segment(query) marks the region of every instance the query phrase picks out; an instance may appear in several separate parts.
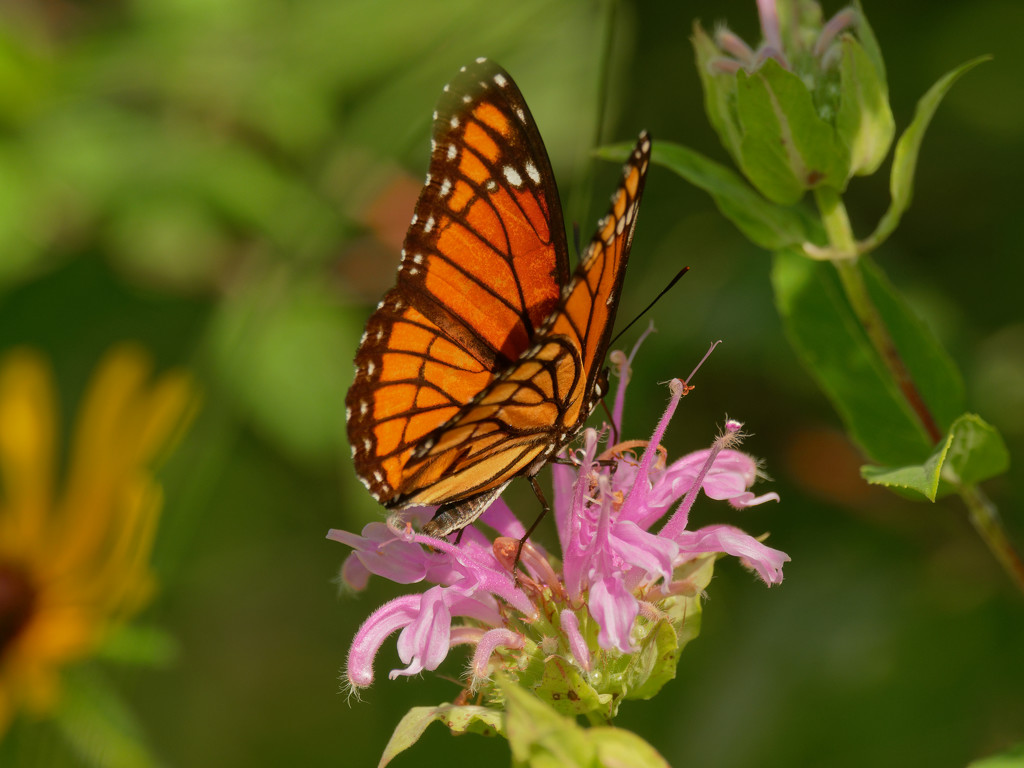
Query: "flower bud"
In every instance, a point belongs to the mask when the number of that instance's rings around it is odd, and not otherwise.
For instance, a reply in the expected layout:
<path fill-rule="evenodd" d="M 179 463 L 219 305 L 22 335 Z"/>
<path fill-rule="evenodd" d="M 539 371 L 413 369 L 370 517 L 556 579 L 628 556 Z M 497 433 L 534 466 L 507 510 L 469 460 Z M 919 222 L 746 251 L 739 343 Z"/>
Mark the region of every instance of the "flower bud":
<path fill-rule="evenodd" d="M 758 0 L 764 39 L 755 51 L 723 26 L 711 38 L 697 22 L 693 39 L 709 119 L 729 153 L 753 185 L 768 199 L 783 205 L 795 204 L 807 190 L 823 185 L 842 191 L 851 176 L 872 174 L 885 158 L 894 137 L 894 121 L 889 104 L 884 65 L 875 39 L 860 8 L 848 7 L 823 24 L 821 10 L 814 0 Z"/>

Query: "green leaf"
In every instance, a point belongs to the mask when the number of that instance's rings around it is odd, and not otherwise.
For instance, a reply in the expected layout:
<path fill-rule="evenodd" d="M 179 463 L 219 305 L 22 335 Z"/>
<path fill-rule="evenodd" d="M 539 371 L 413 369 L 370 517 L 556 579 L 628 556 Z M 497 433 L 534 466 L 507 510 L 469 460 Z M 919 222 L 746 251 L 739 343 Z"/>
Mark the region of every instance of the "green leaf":
<path fill-rule="evenodd" d="M 1024 764 L 1024 743 L 1020 743 L 996 755 L 992 755 L 972 762 L 966 768 L 1021 768 Z"/>
<path fill-rule="evenodd" d="M 861 476 L 870 484 L 917 492 L 934 502 L 938 493 L 942 467 L 949 448 L 950 438 L 947 438 L 933 454 L 922 464 L 895 468 L 874 466 L 861 466 Z"/>
<path fill-rule="evenodd" d="M 814 105 L 811 93 L 799 76 L 785 69 L 772 59 L 768 59 L 760 69 L 748 76 L 742 69 L 737 75 L 737 109 L 743 132 L 740 165 L 745 175 L 766 198 L 782 205 L 791 205 L 799 201 L 807 189 L 824 184 L 841 191 L 845 186 L 850 157 L 846 147 L 839 142 L 833 127 L 820 117 Z"/>
<path fill-rule="evenodd" d="M 606 710 L 613 697 L 609 694 L 599 694 L 583 677 L 572 663 L 558 656 L 553 656 L 545 662 L 543 675 L 539 684 L 534 689 L 537 695 L 549 703 L 559 713 L 572 716 Z"/>
<path fill-rule="evenodd" d="M 913 182 L 917 160 L 925 132 L 940 103 L 953 84 L 964 74 L 982 62 L 989 60 L 991 56 L 982 56 L 962 64 L 939 79 L 918 102 L 913 120 L 897 141 L 890 180 L 891 203 L 874 232 L 862 245 L 865 252 L 876 248 L 889 237 L 898 225 L 903 214 L 909 206 L 913 195 Z"/>
<path fill-rule="evenodd" d="M 751 241 L 768 250 L 777 250 L 811 241 L 822 243 L 823 237 L 813 218 L 802 206 L 781 206 L 768 201 L 753 189 L 734 171 L 686 147 L 669 142 L 654 141 L 653 161 L 667 168 L 695 186 L 710 194 L 719 210 Z M 598 152 L 602 157 L 625 160 L 630 148 L 624 144 Z"/>
<path fill-rule="evenodd" d="M 895 133 L 895 123 L 889 102 L 884 73 L 880 74 L 867 52 L 853 36 L 845 34 L 841 40 L 842 56 L 840 63 L 840 89 L 839 109 L 836 118 L 836 130 L 842 143 L 850 149 L 850 175 L 870 175 L 876 171 L 887 155 Z"/>
<path fill-rule="evenodd" d="M 519 768 L 668 768 L 668 764 L 660 754 L 636 734 L 610 726 L 583 728 L 572 719 L 564 717 L 520 687 L 505 680 L 498 683 L 506 699 L 508 737 L 513 755 L 513 766 Z"/>
<path fill-rule="evenodd" d="M 106 768 L 148 768 L 159 764 L 145 744 L 140 727 L 132 712 L 109 683 L 90 666 L 78 666 L 63 676 L 64 690 L 56 717 L 58 727 L 81 758 L 84 765 Z"/>
<path fill-rule="evenodd" d="M 858 13 L 858 17 L 856 25 L 856 32 L 858 40 L 874 66 L 878 76 L 883 83 L 887 82 L 886 70 L 880 47 L 864 11 L 860 0 L 856 0 L 854 4 Z"/>
<path fill-rule="evenodd" d="M 623 698 L 647 700 L 653 698 L 667 682 L 675 678 L 678 661 L 681 649 L 677 634 L 669 621 L 662 620 L 655 623 L 650 632 L 642 641 L 637 653 L 631 655 L 631 662 L 623 676 L 625 687 Z"/>
<path fill-rule="evenodd" d="M 935 447 L 866 336 L 848 302 L 833 264 L 813 261 L 791 251 L 775 254 L 772 276 L 776 302 L 792 345 L 840 414 L 851 436 L 874 462 L 893 467 L 921 464 L 931 455 Z M 898 295 L 881 272 L 864 258 L 855 267 L 861 270 L 869 294 L 890 333 L 898 351 L 931 414 L 942 429 L 948 429 L 963 410 L 963 386 L 955 366 L 929 330 Z"/>
<path fill-rule="evenodd" d="M 703 87 L 705 111 L 709 121 L 723 144 L 738 165 L 740 161 L 740 149 L 742 134 L 735 112 L 735 106 L 737 82 L 735 75 L 730 73 L 716 73 L 711 70 L 710 63 L 715 59 L 721 57 L 722 53 L 703 29 L 699 22 L 695 22 L 692 40 L 696 57 L 696 67 Z"/>
<path fill-rule="evenodd" d="M 596 747 L 599 766 L 603 768 L 670 768 L 669 763 L 649 744 L 637 735 L 629 731 L 613 727 L 596 727 L 589 730 L 588 737 Z"/>
<path fill-rule="evenodd" d="M 506 733 L 512 752 L 514 766 L 528 766 L 532 768 L 599 768 L 595 746 L 588 737 L 588 733 L 573 720 L 558 713 L 553 708 L 519 686 L 503 678 L 497 683 L 506 700 Z"/>
<path fill-rule="evenodd" d="M 416 707 L 407 712 L 394 731 L 378 763 L 378 768 L 383 768 L 400 753 L 406 750 L 416 743 L 431 723 L 439 721 L 445 724 L 453 734 L 476 733 L 489 736 L 504 735 L 503 713 L 497 710 L 479 706 L 460 706 L 446 703 L 435 707 Z"/>
<path fill-rule="evenodd" d="M 943 477 L 958 485 L 975 485 L 985 480 L 1005 472 L 1009 466 L 1009 454 L 1006 445 L 998 431 L 976 414 L 965 413 L 954 422 L 949 435 L 950 444 Z"/>
<path fill-rule="evenodd" d="M 1009 455 L 1005 444 L 997 430 L 975 414 L 967 413 L 959 417 L 952 425 L 945 440 L 923 464 L 895 468 L 866 466 L 861 468 L 861 474 L 869 483 L 915 491 L 934 501 L 941 492 L 940 481 L 946 481 L 948 491 L 950 485 L 975 485 L 984 480 L 1005 472 L 1009 465 Z"/>

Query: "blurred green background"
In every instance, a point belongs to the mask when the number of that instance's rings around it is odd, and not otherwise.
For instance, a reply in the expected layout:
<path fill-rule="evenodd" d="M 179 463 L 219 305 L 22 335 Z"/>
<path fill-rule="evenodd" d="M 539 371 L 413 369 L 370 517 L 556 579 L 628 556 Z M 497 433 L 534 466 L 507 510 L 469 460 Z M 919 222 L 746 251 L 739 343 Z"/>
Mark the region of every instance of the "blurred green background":
<path fill-rule="evenodd" d="M 357 529 L 382 513 L 354 477 L 345 443 L 343 403 L 355 345 L 370 308 L 392 283 L 401 241 L 427 162 L 431 111 L 444 83 L 474 56 L 491 56 L 514 75 L 536 116 L 558 178 L 568 220 L 588 235 L 614 184 L 617 167 L 592 162 L 609 15 L 606 3 L 553 1 L 420 3 L 413 0 L 107 0 L 6 0 L 0 7 L 0 350 L 30 343 L 52 356 L 67 421 L 102 350 L 122 339 L 138 339 L 165 365 L 194 369 L 205 393 L 202 413 L 162 474 L 167 501 L 155 554 L 162 593 L 141 621 L 168 629 L 180 646 L 174 663 L 160 670 L 108 668 L 116 685 L 139 715 L 149 747 L 169 766 L 371 766 L 406 708 L 452 700 L 459 686 L 434 675 L 389 683 L 385 672 L 399 664 L 392 641 L 377 659 L 378 681 L 359 702 L 345 698 L 339 680 L 348 642 L 366 614 L 400 590 L 377 582 L 363 596 L 339 596 L 334 578 L 347 549 L 323 538 L 329 527 Z M 682 265 L 693 270 L 653 314 L 659 332 L 643 346 L 627 406 L 626 437 L 647 438 L 668 395 L 661 381 L 687 374 L 714 338 L 725 342 L 705 366 L 666 437 L 671 455 L 707 445 L 725 413 L 743 420 L 783 502 L 723 517 L 719 504 L 695 510 L 697 525 L 727 519 L 791 554 L 784 584 L 768 591 L 734 562 L 723 561 L 710 588 L 702 636 L 686 649 L 676 679 L 654 701 L 628 704 L 617 723 L 640 733 L 678 766 L 959 766 L 1024 738 L 1024 601 L 991 558 L 956 501 L 916 505 L 859 483 L 856 452 L 842 437 L 836 417 L 789 350 L 772 306 L 767 256 L 743 241 L 703 194 L 658 167 L 651 171 L 620 313 L 620 323 L 644 306 Z M 1024 453 L 1024 343 L 1021 188 L 1024 165 L 1024 5 L 1010 0 L 867 2 L 866 9 L 886 57 L 896 124 L 906 126 L 918 97 L 944 72 L 982 52 L 996 57 L 960 82 L 941 107 L 924 143 L 914 204 L 878 259 L 943 340 L 965 374 L 971 406 L 1003 432 L 1017 461 Z M 621 3 L 615 14 L 601 141 L 631 140 L 641 128 L 728 161 L 705 119 L 689 38 L 692 22 L 725 19 L 750 42 L 757 42 L 754 2 Z M 455 739 L 437 726 L 394 766 L 471 765 L 508 759 L 504 742 L 472 736 Z M 877 178 L 855 180 L 847 196 L 856 231 L 866 235 L 887 206 L 887 164 Z M 1023 480 L 1016 472 L 986 485 L 1018 546 L 1024 548 Z M 510 502 L 533 515 L 532 493 L 513 486 Z M 441 671 L 457 679 L 464 655 L 455 651 Z"/>

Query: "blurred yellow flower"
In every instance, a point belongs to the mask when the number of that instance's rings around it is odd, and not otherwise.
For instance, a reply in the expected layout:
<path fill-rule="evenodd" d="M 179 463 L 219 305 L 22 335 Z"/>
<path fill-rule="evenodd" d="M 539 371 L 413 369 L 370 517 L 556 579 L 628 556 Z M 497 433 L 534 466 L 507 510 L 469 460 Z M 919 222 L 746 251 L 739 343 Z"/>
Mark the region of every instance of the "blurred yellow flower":
<path fill-rule="evenodd" d="M 196 399 L 189 377 L 181 372 L 165 373 L 150 383 L 150 358 L 137 346 L 122 345 L 108 352 L 94 374 L 79 413 L 67 458 L 65 481 L 59 490 L 54 482 L 62 455 L 56 433 L 58 418 L 52 373 L 40 354 L 21 348 L 0 359 L 0 739 L 17 710 L 38 716 L 52 712 L 60 700 L 60 668 L 93 654 L 111 631 L 144 607 L 153 592 L 154 578 L 148 564 L 162 501 L 161 490 L 148 466 L 181 433 L 195 409 Z"/>

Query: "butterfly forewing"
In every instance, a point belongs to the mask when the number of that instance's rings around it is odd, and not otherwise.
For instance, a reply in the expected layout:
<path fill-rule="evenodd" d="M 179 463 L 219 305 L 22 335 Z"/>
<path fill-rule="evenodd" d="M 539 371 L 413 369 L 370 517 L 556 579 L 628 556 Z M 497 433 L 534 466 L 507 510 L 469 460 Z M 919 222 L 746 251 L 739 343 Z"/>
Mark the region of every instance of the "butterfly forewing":
<path fill-rule="evenodd" d="M 430 169 L 405 240 L 397 284 L 370 319 L 356 358 L 356 378 L 347 396 L 349 436 L 357 473 L 377 499 L 387 505 L 427 480 L 406 475 L 406 463 L 431 432 L 451 419 L 529 346 L 538 327 L 557 305 L 569 271 L 564 226 L 554 177 L 542 141 L 523 98 L 510 76 L 491 61 L 480 60 L 463 69 L 445 89 L 435 115 Z"/>
<path fill-rule="evenodd" d="M 571 278 L 559 197 L 545 149 L 521 93 L 505 71 L 485 59 L 464 68 L 446 88 L 435 115 L 430 170 L 404 244 L 397 283 L 371 316 L 356 356 L 356 378 L 347 396 L 349 436 L 357 473 L 377 499 L 393 509 L 414 505 L 440 505 L 438 515 L 423 530 L 443 536 L 472 522 L 516 475 L 532 475 L 579 431 L 594 405 L 596 386 L 614 320 L 650 154 L 650 139 L 641 133 L 611 204 Z"/>
<path fill-rule="evenodd" d="M 561 208 L 549 160 L 525 101 L 510 76 L 494 63 L 483 59 L 464 69 L 446 87 L 436 111 L 429 178 L 420 197 L 405 243 L 397 287 L 481 362 L 492 367 L 512 363 L 529 344 L 537 328 L 558 303 L 560 289 L 569 275 Z"/>

